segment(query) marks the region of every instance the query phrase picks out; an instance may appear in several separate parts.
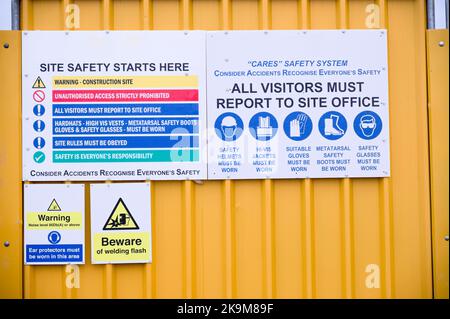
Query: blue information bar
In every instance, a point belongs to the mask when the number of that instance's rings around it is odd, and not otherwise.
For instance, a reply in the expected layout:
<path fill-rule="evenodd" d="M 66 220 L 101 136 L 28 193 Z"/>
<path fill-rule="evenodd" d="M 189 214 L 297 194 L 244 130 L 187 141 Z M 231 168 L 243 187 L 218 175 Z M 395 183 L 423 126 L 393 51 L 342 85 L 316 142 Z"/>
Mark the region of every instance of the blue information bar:
<path fill-rule="evenodd" d="M 137 104 L 121 104 L 117 103 L 105 104 L 86 104 L 83 103 L 79 104 L 53 104 L 53 116 L 90 116 L 88 117 L 97 116 L 129 116 L 168 115 L 199 115 L 199 107 L 198 103 L 169 103 Z"/>
<path fill-rule="evenodd" d="M 81 262 L 83 259 L 83 246 L 75 244 L 64 244 L 60 245 L 26 245 L 26 261 L 32 263 L 36 263 L 43 262 L 41 263 L 58 262 Z"/>
<path fill-rule="evenodd" d="M 198 126 L 199 122 L 197 117 L 193 118 L 181 117 L 159 118 L 141 118 L 53 118 L 53 135 L 84 135 L 105 134 L 112 135 L 117 134 L 121 135 L 126 134 L 143 134 L 147 135 L 156 134 L 179 134 L 184 133 L 186 134 L 199 132 Z"/>
<path fill-rule="evenodd" d="M 128 136 L 106 137 L 53 137 L 53 149 L 110 149 L 153 148 L 186 148 L 199 147 L 199 140 L 198 136 L 180 136 L 175 135 L 171 136 Z"/>

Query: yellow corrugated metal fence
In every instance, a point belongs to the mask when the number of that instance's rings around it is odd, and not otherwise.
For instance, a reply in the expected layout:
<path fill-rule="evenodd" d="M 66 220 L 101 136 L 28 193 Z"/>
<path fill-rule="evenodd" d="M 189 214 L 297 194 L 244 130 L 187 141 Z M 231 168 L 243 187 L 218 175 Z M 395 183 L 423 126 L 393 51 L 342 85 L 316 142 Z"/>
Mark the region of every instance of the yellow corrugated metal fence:
<path fill-rule="evenodd" d="M 341 0 L 142 0 L 130 1 L 108 0 L 23 0 L 20 23 L 23 30 L 65 30 L 66 5 L 77 4 L 80 10 L 80 29 L 140 30 L 195 29 L 209 30 L 272 29 L 367 29 L 368 5 L 375 4 L 379 11 L 379 27 L 388 29 L 390 116 L 391 178 L 210 181 L 160 181 L 151 183 L 153 263 L 134 265 L 90 265 L 89 184 L 86 184 L 86 265 L 80 266 L 80 288 L 73 289 L 66 287 L 66 266 L 23 266 L 23 290 L 10 290 L 10 296 L 32 298 L 312 298 L 433 298 L 433 292 L 428 129 L 427 110 L 426 28 L 425 5 L 424 0 L 391 0 L 387 1 Z M 21 240 L 17 234 L 21 227 L 20 147 L 20 83 L 17 69 L 20 52 L 20 38 L 10 33 L 0 33 L 0 41 L 9 41 L 11 45 L 7 52 L 2 47 L 0 65 L 3 74 L 11 77 L 11 81 L 0 87 L 0 95 L 6 97 L 1 110 L 0 141 L 7 147 L 0 159 L 2 201 L 0 216 L 8 222 L 0 226 L 2 234 L 7 225 L 15 225 L 7 233 L 13 243 L 9 248 L 1 247 L 3 267 L 22 268 Z M 22 286 L 22 276 L 7 277 L 5 287 Z M 380 272 L 380 287 L 372 280 Z M 7 296 L 6 292 L 0 288 L 0 295 Z"/>

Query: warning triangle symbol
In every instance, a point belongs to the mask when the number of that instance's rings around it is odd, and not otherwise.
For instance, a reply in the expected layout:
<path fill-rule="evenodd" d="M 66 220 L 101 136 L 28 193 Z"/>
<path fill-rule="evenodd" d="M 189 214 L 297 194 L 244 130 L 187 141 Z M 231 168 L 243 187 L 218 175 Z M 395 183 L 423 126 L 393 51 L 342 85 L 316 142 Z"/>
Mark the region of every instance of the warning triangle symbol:
<path fill-rule="evenodd" d="M 110 215 L 103 228 L 103 230 L 127 230 L 140 229 L 121 197 L 119 199 L 112 211 Z"/>
<path fill-rule="evenodd" d="M 59 205 L 55 199 L 53 199 L 48 208 L 47 211 L 61 211 L 61 209 Z"/>
<path fill-rule="evenodd" d="M 38 76 L 33 85 L 32 88 L 37 89 L 41 89 L 46 88 L 46 87 L 41 78 Z"/>

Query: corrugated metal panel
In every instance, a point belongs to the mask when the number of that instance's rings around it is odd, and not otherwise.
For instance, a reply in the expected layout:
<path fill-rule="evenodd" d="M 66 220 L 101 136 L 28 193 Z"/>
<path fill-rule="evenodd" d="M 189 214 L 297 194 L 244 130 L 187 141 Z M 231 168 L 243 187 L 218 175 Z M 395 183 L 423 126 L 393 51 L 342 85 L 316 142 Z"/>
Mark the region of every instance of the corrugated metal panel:
<path fill-rule="evenodd" d="M 447 28 L 446 30 L 427 30 L 428 83 L 430 138 L 431 189 L 432 230 L 433 244 L 433 252 L 434 296 L 438 298 L 449 299 L 449 243 L 448 238 L 449 232 L 449 113 L 449 32 Z"/>
<path fill-rule="evenodd" d="M 116 298 L 215 297 L 340 298 L 354 297 L 363 298 L 393 297 L 398 298 L 432 298 L 432 288 L 426 82 L 425 29 L 425 4 L 423 0 L 379 0 L 380 27 L 388 29 L 391 133 L 391 178 L 377 179 L 274 180 L 210 181 L 199 184 L 190 181 L 152 182 L 153 263 L 149 265 L 89 265 L 80 266 L 81 284 L 79 289 L 65 288 L 66 268 L 57 266 L 26 266 L 24 273 L 24 297 L 29 298 L 84 298 L 95 297 Z M 80 1 L 24 0 L 22 4 L 22 27 L 26 30 L 64 29 L 66 4 L 77 4 L 81 12 L 81 29 L 314 29 L 365 28 L 366 8 L 373 1 L 353 0 L 221 0 L 143 0 L 139 1 L 85 0 Z M 379 265 L 381 273 L 381 285 L 379 289 L 366 287 L 366 267 L 371 264 Z M 86 204 L 88 226 L 86 230 L 87 256 L 90 255 L 89 208 Z M 8 166 L 17 170 L 19 164 Z"/>

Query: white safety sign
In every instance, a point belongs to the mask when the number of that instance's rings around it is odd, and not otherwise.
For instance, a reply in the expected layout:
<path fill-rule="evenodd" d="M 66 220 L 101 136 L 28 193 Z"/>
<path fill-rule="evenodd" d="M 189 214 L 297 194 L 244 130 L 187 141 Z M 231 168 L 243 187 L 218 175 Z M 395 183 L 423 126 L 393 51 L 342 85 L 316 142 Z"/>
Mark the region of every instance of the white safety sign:
<path fill-rule="evenodd" d="M 116 183 L 112 184 L 90 184 L 91 192 L 90 191 L 91 206 L 91 246 L 92 264 L 119 263 L 150 263 L 152 259 L 151 244 L 151 216 L 150 193 L 150 183 Z"/>
<path fill-rule="evenodd" d="M 205 32 L 199 31 L 78 31 L 74 32 L 52 31 L 27 31 L 22 33 L 22 57 L 23 169 L 23 179 L 33 181 L 96 180 L 203 179 L 207 177 L 205 132 L 206 132 Z"/>
<path fill-rule="evenodd" d="M 24 184 L 24 264 L 35 265 L 64 264 L 84 264 L 85 247 L 84 244 L 85 225 L 84 208 L 84 185 L 80 184 Z"/>
<path fill-rule="evenodd" d="M 376 177 L 389 177 L 389 134 L 388 83 L 386 30 L 342 30 L 296 31 L 242 31 L 208 32 L 207 39 L 208 126 L 210 130 L 208 137 L 208 179 L 301 178 Z"/>
<path fill-rule="evenodd" d="M 41 31 L 23 32 L 23 179 L 33 181 L 96 180 L 145 180 L 295 178 L 390 177 L 387 47 L 386 30 L 329 30 L 311 31 L 293 30 L 289 31 L 191 31 L 99 31 L 61 32 Z"/>

